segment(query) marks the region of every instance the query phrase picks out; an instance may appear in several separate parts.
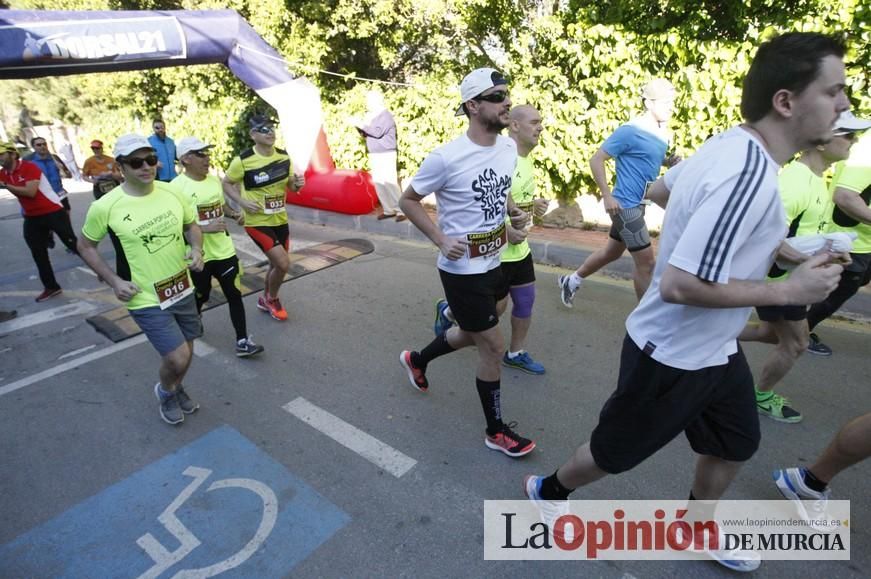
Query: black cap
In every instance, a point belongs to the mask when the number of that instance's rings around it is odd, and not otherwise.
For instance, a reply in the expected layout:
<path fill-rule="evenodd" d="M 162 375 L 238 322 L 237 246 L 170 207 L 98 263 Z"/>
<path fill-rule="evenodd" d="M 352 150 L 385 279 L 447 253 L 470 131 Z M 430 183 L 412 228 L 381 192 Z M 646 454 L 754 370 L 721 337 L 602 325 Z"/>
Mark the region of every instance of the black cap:
<path fill-rule="evenodd" d="M 250 129 L 257 129 L 266 126 L 272 126 L 276 123 L 274 120 L 265 115 L 259 114 L 255 114 L 248 118 L 248 122 Z"/>

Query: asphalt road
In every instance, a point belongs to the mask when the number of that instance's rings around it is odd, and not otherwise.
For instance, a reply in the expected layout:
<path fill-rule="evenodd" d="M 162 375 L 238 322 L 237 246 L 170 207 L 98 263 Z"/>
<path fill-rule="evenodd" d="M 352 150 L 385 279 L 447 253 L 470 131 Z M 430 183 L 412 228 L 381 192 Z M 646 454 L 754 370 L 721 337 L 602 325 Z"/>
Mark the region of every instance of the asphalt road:
<path fill-rule="evenodd" d="M 465 350 L 433 362 L 428 373 L 431 389 L 425 396 L 412 389 L 396 359 L 401 349 L 422 347 L 431 339 L 432 305 L 441 294 L 432 247 L 423 243 L 311 225 L 291 224 L 296 246 L 349 237 L 370 237 L 376 252 L 284 284 L 281 294 L 291 320 L 281 325 L 254 308 L 255 296 L 245 298 L 250 330 L 267 351 L 260 358 L 240 361 L 233 354 L 233 334 L 225 307 L 204 313 L 205 335 L 185 384 L 202 408 L 177 428 L 160 421 L 153 393 L 158 357 L 146 342 L 112 344 L 83 321 L 89 314 L 114 307 L 95 277 L 61 247 L 51 252 L 64 294 L 40 305 L 32 301 L 39 289 L 13 199 L 0 199 L 0 246 L 5 264 L 0 276 L 0 309 L 18 309 L 19 320 L 0 325 L 0 577 L 139 576 L 162 556 L 165 566 L 153 568 L 155 577 L 213 564 L 228 577 L 726 577 L 732 573 L 710 562 L 637 561 L 551 562 L 483 560 L 483 506 L 486 499 L 520 499 L 524 474 L 552 472 L 590 434 L 602 404 L 614 388 L 624 319 L 635 303 L 630 285 L 601 276 L 586 284 L 571 311 L 562 307 L 556 295 L 556 268 L 538 267 L 539 286 L 528 350 L 548 368 L 541 378 L 506 369 L 502 376 L 505 419 L 518 421 L 518 431 L 535 439 L 539 448 L 524 460 L 512 460 L 483 446 L 483 419 L 474 386 L 475 351 Z M 779 499 L 769 475 L 773 468 L 811 462 L 841 424 L 870 408 L 868 334 L 865 326 L 828 324 L 821 330 L 836 353 L 831 359 L 803 356 L 781 390 L 806 416 L 802 423 L 788 426 L 762 418 L 763 444 L 728 492 L 727 499 Z M 574 494 L 573 499 L 684 499 L 692 483 L 692 452 L 681 437 L 632 472 L 600 481 Z M 852 499 L 852 561 L 765 562 L 756 577 L 868 577 L 870 565 L 868 488 L 869 462 L 844 472 L 834 483 L 835 498 Z M 90 193 L 73 194 L 73 223 L 80 227 Z M 768 346 L 750 345 L 745 349 L 755 371 L 759 368 Z M 145 534 L 165 547 L 146 557 Z M 243 262 L 257 259 L 255 249 L 241 245 Z M 188 497 L 175 520 L 166 514 Z"/>

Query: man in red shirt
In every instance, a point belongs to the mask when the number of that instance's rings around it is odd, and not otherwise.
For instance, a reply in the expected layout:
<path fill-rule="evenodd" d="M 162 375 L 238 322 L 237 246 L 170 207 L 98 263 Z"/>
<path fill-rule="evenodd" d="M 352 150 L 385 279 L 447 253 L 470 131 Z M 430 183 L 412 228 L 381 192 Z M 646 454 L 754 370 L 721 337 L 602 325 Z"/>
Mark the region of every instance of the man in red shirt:
<path fill-rule="evenodd" d="M 14 143 L 0 143 L 0 186 L 6 189 L 17 198 L 23 209 L 24 221 L 23 231 L 25 240 L 35 261 L 44 290 L 37 296 L 36 301 L 42 302 L 63 292 L 54 275 L 48 252 L 48 243 L 53 231 L 71 252 L 78 254 L 76 247 L 77 241 L 68 215 L 59 198 L 37 165 L 31 162 L 20 160 Z"/>

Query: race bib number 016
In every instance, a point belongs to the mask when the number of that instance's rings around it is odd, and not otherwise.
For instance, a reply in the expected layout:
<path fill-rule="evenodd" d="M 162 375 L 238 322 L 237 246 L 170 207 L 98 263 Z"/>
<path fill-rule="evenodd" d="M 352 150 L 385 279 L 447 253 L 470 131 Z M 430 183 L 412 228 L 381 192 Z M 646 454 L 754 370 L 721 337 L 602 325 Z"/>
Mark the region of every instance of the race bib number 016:
<path fill-rule="evenodd" d="M 165 309 L 180 301 L 193 293 L 193 288 L 187 270 L 182 270 L 171 277 L 155 283 L 154 288 L 159 300 L 160 309 Z"/>
<path fill-rule="evenodd" d="M 197 205 L 198 225 L 208 225 L 218 220 L 223 217 L 223 205 L 221 201 L 216 201 L 210 204 Z"/>
<path fill-rule="evenodd" d="M 499 253 L 505 245 L 507 241 L 507 231 L 504 221 L 500 226 L 495 229 L 488 232 L 480 233 L 471 233 L 466 236 L 469 243 L 469 254 L 470 258 L 485 257 L 490 257 Z"/>
<path fill-rule="evenodd" d="M 264 214 L 274 214 L 283 213 L 285 206 L 285 196 L 281 193 L 276 195 L 266 195 L 264 198 Z"/>

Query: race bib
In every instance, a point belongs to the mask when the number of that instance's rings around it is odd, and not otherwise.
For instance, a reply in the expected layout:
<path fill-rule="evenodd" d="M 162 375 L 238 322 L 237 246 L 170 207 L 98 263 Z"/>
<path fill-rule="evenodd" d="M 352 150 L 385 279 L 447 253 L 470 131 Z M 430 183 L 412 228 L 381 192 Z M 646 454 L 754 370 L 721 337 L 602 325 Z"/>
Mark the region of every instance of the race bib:
<path fill-rule="evenodd" d="M 210 204 L 197 205 L 198 225 L 208 225 L 223 217 L 223 205 L 221 201 L 216 201 Z"/>
<path fill-rule="evenodd" d="M 96 187 L 101 194 L 104 194 L 109 192 L 118 186 L 117 182 L 113 180 L 101 180 L 96 183 Z"/>
<path fill-rule="evenodd" d="M 504 221 L 500 226 L 495 229 L 488 232 L 480 233 L 471 233 L 466 236 L 469 243 L 469 254 L 470 258 L 485 257 L 490 257 L 499 253 L 505 245 L 507 241 L 507 231 Z"/>
<path fill-rule="evenodd" d="M 264 196 L 264 214 L 276 214 L 284 212 L 285 208 L 285 195 L 283 194 L 269 195 Z"/>
<path fill-rule="evenodd" d="M 193 293 L 193 288 L 186 269 L 184 269 L 169 278 L 154 283 L 154 288 L 159 300 L 160 309 L 165 309 L 180 301 Z"/>

